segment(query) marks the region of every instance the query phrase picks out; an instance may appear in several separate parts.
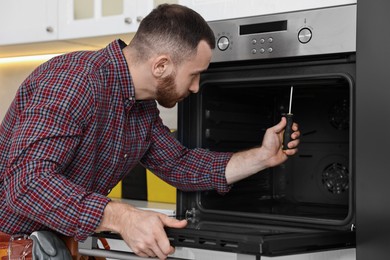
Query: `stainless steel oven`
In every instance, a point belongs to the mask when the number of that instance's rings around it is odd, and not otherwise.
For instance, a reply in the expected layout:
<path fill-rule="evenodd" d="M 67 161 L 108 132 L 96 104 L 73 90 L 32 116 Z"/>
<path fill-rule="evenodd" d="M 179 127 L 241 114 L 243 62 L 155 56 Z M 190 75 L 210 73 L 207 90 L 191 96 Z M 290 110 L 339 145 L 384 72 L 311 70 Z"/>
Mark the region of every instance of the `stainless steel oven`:
<path fill-rule="evenodd" d="M 179 104 L 178 137 L 183 144 L 191 148 L 200 147 L 216 151 L 237 151 L 260 145 L 265 129 L 277 123 L 288 108 L 290 87 L 294 86 L 292 110 L 302 133 L 299 153 L 280 166 L 265 170 L 234 185 L 229 193 L 222 195 L 212 191 L 198 192 L 177 192 L 177 216 L 189 219 L 189 226 L 184 229 L 167 229 L 172 245 L 250 254 L 261 256 L 273 256 L 355 246 L 355 158 L 354 149 L 356 26 L 356 4 L 333 7 L 237 19 L 209 22 L 216 36 L 217 44 L 209 69 L 201 75 L 200 92 Z"/>

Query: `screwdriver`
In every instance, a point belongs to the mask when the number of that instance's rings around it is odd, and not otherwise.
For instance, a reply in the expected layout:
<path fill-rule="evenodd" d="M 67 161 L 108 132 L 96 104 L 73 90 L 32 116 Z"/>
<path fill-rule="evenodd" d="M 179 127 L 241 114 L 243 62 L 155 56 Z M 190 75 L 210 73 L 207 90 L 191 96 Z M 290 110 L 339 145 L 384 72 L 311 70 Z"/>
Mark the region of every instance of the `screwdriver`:
<path fill-rule="evenodd" d="M 292 129 L 293 119 L 293 114 L 291 113 L 292 103 L 293 90 L 293 86 L 292 85 L 290 91 L 289 110 L 287 115 L 285 115 L 287 122 L 287 126 L 286 124 L 283 140 L 283 150 L 285 150 L 289 149 L 287 145 L 291 140 L 291 135 L 293 131 Z"/>

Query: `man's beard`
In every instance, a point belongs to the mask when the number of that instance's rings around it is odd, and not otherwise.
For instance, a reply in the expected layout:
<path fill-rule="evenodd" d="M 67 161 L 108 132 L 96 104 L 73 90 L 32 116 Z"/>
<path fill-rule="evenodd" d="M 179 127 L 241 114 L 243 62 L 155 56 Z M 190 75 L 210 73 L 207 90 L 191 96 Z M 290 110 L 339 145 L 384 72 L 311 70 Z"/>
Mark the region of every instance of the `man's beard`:
<path fill-rule="evenodd" d="M 158 80 L 157 91 L 156 95 L 157 95 L 156 99 L 158 103 L 162 106 L 166 108 L 171 108 L 175 106 L 179 99 L 179 95 L 176 91 L 176 85 L 175 81 L 176 75 L 173 71 L 171 74 L 165 77 Z"/>

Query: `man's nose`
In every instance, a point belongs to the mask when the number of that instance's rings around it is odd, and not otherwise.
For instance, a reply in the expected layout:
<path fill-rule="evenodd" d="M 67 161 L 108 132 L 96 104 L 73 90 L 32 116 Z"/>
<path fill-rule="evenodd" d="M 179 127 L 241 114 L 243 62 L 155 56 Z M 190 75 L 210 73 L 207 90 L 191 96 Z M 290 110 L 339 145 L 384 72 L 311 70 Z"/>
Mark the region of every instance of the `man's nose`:
<path fill-rule="evenodd" d="M 194 93 L 198 93 L 200 87 L 199 86 L 199 80 L 196 81 L 191 85 L 189 89 L 190 91 L 190 92 Z"/>

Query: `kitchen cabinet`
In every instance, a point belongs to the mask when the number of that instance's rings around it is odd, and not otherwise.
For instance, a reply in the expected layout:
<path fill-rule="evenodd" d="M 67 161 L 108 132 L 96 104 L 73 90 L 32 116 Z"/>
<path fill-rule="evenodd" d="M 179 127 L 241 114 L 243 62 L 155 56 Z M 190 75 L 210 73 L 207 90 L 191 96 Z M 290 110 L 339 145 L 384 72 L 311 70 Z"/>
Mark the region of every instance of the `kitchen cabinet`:
<path fill-rule="evenodd" d="M 73 39 L 130 33 L 136 31 L 140 22 L 154 7 L 154 0 L 33 0 L 0 0 L 0 46 L 10 45 Z"/>
<path fill-rule="evenodd" d="M 266 14 L 286 12 L 324 7 L 329 6 L 333 6 L 356 3 L 358 0 L 319 0 L 315 1 L 309 0 L 301 0 L 297 1 L 285 0 L 272 1 L 266 0 L 179 0 L 177 3 L 190 7 L 202 15 L 206 21 L 218 20 L 243 17 Z"/>
<path fill-rule="evenodd" d="M 59 40 L 101 36 L 134 32 L 137 30 L 140 22 L 153 8 L 153 0 L 60 0 L 58 3 L 59 7 L 58 24 L 59 29 L 58 36 Z"/>
<path fill-rule="evenodd" d="M 29 0 L 0 0 L 0 58 L 8 57 L 68 52 L 78 50 L 94 50 L 102 48 L 115 39 L 120 38 L 126 42 L 130 41 L 133 34 L 137 29 L 142 18 L 148 14 L 157 4 L 177 1 L 144 0 Z"/>
<path fill-rule="evenodd" d="M 57 39 L 58 28 L 57 27 L 57 0 L 0 0 L 0 45 L 7 45 L 24 43 L 29 42 L 29 43 L 47 41 L 51 41 Z"/>

